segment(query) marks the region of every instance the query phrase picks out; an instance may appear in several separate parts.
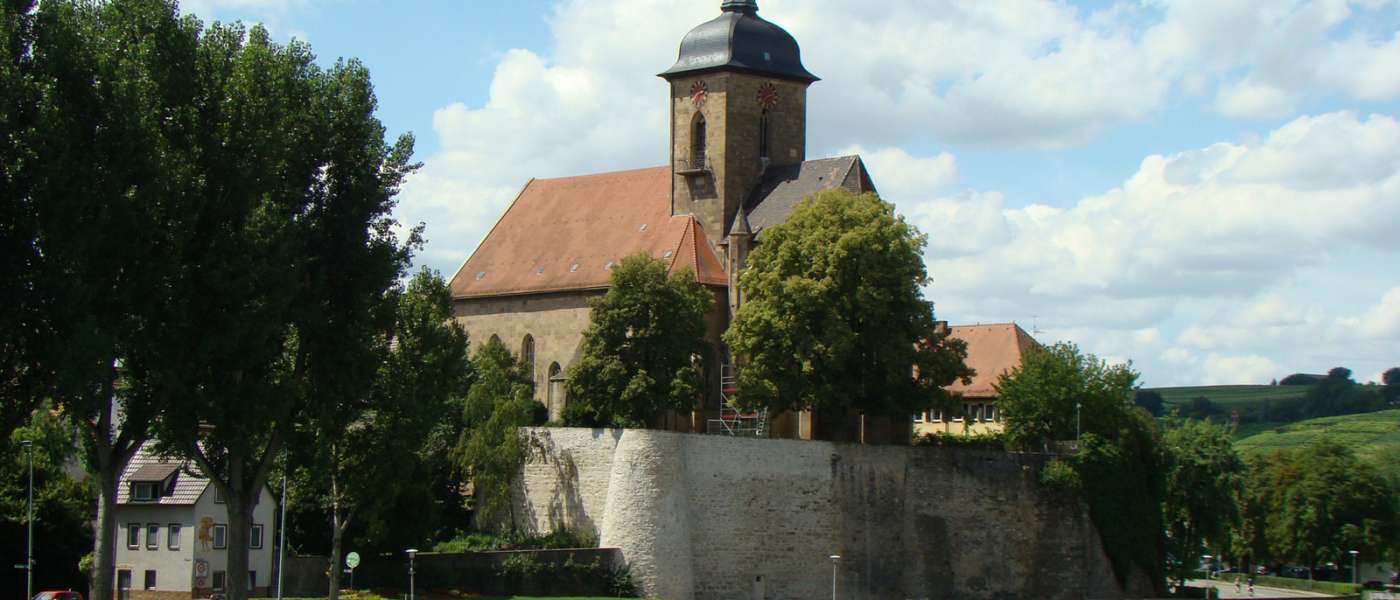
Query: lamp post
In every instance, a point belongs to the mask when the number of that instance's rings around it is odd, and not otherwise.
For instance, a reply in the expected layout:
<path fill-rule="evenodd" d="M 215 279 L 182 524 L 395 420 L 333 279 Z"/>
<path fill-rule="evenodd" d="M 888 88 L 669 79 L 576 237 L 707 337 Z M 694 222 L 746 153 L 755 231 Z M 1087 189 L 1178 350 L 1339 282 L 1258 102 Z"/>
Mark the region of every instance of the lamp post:
<path fill-rule="evenodd" d="M 1078 446 L 1080 438 L 1081 432 L 1081 422 L 1080 418 L 1081 410 L 1081 403 L 1077 401 L 1075 406 L 1076 410 L 1076 451 Z"/>
<path fill-rule="evenodd" d="M 1353 584 L 1359 583 L 1359 579 L 1357 569 L 1357 559 L 1360 551 L 1354 550 L 1350 550 L 1347 552 L 1351 555 L 1353 564 L 1352 574 L 1353 576 Z"/>
<path fill-rule="evenodd" d="M 285 566 L 286 528 L 287 530 L 286 515 L 287 475 L 286 471 L 290 465 L 284 465 L 284 469 L 282 481 L 281 500 L 279 526 L 279 541 L 277 567 L 278 580 L 277 583 L 277 600 L 282 600 L 283 596 L 283 587 Z"/>
<path fill-rule="evenodd" d="M 406 552 L 409 558 L 409 565 L 410 585 L 409 596 L 408 600 L 415 600 L 414 577 L 415 577 L 414 560 L 418 550 L 416 549 L 408 549 Z"/>
<path fill-rule="evenodd" d="M 28 453 L 28 486 L 27 529 L 27 549 L 25 569 L 26 573 L 26 600 L 33 598 L 32 572 L 34 564 L 33 555 L 33 442 L 29 440 L 21 440 L 21 445 Z"/>
<path fill-rule="evenodd" d="M 832 599 L 836 600 L 837 596 L 837 574 L 838 564 L 841 557 L 842 556 L 834 554 L 829 556 L 829 558 L 832 562 Z"/>

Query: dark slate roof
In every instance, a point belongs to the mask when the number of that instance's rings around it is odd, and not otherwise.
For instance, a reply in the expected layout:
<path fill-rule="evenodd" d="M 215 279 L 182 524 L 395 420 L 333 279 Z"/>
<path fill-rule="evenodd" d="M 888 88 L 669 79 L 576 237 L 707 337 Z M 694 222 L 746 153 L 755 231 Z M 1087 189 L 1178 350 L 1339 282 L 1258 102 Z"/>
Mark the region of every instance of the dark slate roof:
<path fill-rule="evenodd" d="M 146 443 L 129 462 L 120 479 L 117 491 L 117 504 L 122 505 L 132 504 L 147 505 L 194 505 L 209 485 L 209 480 L 192 467 L 181 460 L 157 455 L 153 450 L 151 441 Z M 157 480 L 147 479 L 150 473 L 166 472 L 168 477 L 173 473 L 174 481 L 173 485 L 164 489 L 156 500 L 136 502 L 130 499 L 130 483 L 134 481 L 164 481 L 165 477 Z"/>
<path fill-rule="evenodd" d="M 128 479 L 128 481 L 135 482 L 163 482 L 180 469 L 180 465 L 173 463 L 157 463 L 141 465 Z"/>
<path fill-rule="evenodd" d="M 876 192 L 859 156 L 850 156 L 810 160 L 799 164 L 769 167 L 763 177 L 750 196 L 745 208 L 750 227 L 760 241 L 764 229 L 786 221 L 796 205 L 807 196 L 816 192 L 837 187 L 844 187 L 855 193 Z"/>
<path fill-rule="evenodd" d="M 677 76 L 724 69 L 746 71 L 809 83 L 819 80 L 802 65 L 799 46 L 794 38 L 780 27 L 758 16 L 756 0 L 725 0 L 720 16 L 691 30 L 682 40 L 677 62 L 660 76 L 668 79 Z"/>

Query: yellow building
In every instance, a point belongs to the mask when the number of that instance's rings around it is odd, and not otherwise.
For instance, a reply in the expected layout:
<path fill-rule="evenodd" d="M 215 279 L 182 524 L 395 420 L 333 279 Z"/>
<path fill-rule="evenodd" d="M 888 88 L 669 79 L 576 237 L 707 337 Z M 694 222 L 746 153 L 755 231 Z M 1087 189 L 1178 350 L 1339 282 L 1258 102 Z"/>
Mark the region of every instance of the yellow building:
<path fill-rule="evenodd" d="M 944 414 L 937 411 L 929 411 L 913 416 L 915 436 L 933 433 L 972 434 L 999 432 L 1003 428 L 996 402 L 997 395 L 994 383 L 1004 374 L 1019 367 L 1027 350 L 1038 343 L 1024 330 L 1013 323 L 963 325 L 950 327 L 951 336 L 966 342 L 968 355 L 964 362 L 977 372 L 969 384 L 956 382 L 947 390 L 962 397 L 962 410 L 956 414 Z"/>

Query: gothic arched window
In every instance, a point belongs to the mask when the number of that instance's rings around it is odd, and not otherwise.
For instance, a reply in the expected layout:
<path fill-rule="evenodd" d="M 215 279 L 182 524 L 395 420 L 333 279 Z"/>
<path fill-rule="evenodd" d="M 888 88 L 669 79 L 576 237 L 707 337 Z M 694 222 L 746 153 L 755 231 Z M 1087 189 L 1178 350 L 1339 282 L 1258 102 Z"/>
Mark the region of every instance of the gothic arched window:
<path fill-rule="evenodd" d="M 770 136 L 769 111 L 766 109 L 761 112 L 759 123 L 759 157 L 766 160 L 770 155 Z"/>
<path fill-rule="evenodd" d="M 691 152 L 691 161 L 693 167 L 704 167 L 705 165 L 707 127 L 705 117 L 702 113 L 697 112 L 692 127 Z"/>
<path fill-rule="evenodd" d="M 526 334 L 522 342 L 520 353 L 520 358 L 525 374 L 533 385 L 535 377 L 535 343 L 534 339 L 531 335 Z"/>

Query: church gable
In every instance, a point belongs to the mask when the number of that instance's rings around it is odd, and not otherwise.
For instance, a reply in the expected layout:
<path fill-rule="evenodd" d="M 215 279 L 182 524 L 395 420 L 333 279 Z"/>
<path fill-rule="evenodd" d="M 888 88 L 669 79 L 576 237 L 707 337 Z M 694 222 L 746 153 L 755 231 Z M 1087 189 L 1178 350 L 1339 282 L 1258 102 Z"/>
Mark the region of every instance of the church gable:
<path fill-rule="evenodd" d="M 692 217 L 671 215 L 669 200 L 671 176 L 669 166 L 583 176 L 530 181 L 451 281 L 453 298 L 466 298 L 607 288 L 611 268 L 625 257 L 641 252 L 667 262 L 673 272 L 687 266 L 694 269 L 700 282 L 720 286 L 725 280 L 720 264 Z"/>
<path fill-rule="evenodd" d="M 759 184 L 753 191 L 745 207 L 749 228 L 761 239 L 762 230 L 786 221 L 798 203 L 811 194 L 824 190 L 843 187 L 854 193 L 875 192 L 874 188 L 858 155 L 804 161 L 800 164 L 778 167 L 769 167 Z"/>

